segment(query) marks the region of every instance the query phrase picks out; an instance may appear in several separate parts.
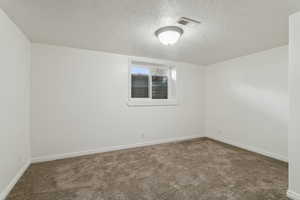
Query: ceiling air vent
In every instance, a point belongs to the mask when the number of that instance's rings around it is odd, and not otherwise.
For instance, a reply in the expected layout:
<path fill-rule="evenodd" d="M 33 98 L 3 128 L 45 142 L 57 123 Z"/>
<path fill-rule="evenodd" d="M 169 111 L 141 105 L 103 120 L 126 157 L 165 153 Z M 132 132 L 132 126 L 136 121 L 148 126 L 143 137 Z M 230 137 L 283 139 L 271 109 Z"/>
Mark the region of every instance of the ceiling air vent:
<path fill-rule="evenodd" d="M 186 26 L 187 25 L 196 24 L 200 24 L 201 22 L 197 20 L 185 17 L 181 17 L 177 22 L 179 24 Z"/>

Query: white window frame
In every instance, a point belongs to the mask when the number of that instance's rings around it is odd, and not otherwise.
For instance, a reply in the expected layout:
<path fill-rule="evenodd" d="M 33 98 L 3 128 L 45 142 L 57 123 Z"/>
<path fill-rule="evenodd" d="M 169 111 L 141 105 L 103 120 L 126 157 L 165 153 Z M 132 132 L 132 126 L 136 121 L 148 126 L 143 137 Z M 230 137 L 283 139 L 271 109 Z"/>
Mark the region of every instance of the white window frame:
<path fill-rule="evenodd" d="M 178 103 L 177 98 L 178 94 L 178 90 L 177 87 L 178 83 L 177 70 L 175 65 L 171 63 L 162 62 L 158 62 L 154 60 L 150 59 L 142 59 L 130 58 L 128 64 L 128 98 L 127 105 L 130 106 L 176 106 Z M 166 69 L 171 70 L 175 70 L 176 72 L 176 79 L 174 83 L 172 83 L 171 78 L 171 74 L 168 75 L 168 99 L 152 99 L 152 83 L 151 76 L 149 76 L 149 98 L 131 98 L 131 68 L 135 65 L 137 65 L 140 64 L 143 66 L 145 66 L 148 68 L 157 68 Z M 171 97 L 171 89 L 175 90 L 175 95 L 172 99 Z"/>

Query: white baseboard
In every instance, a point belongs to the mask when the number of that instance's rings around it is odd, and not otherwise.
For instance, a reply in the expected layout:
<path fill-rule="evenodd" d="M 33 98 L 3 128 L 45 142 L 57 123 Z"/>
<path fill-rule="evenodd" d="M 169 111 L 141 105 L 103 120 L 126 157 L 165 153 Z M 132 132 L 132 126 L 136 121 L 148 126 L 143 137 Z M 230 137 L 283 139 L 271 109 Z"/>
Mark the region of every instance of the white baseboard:
<path fill-rule="evenodd" d="M 13 188 L 18 181 L 31 164 L 30 161 L 27 161 L 26 163 L 18 172 L 8 185 L 0 194 L 0 200 L 5 200 L 5 199 Z"/>
<path fill-rule="evenodd" d="M 290 190 L 288 190 L 287 193 L 287 197 L 293 200 L 300 200 L 300 194 L 292 191 Z"/>
<path fill-rule="evenodd" d="M 259 148 L 243 144 L 226 139 L 222 137 L 210 136 L 207 137 L 221 142 L 222 142 L 238 147 L 249 151 L 264 155 L 265 156 L 273 158 L 284 162 L 288 162 L 288 158 L 284 156 L 274 153 L 269 152 Z"/>
<path fill-rule="evenodd" d="M 33 157 L 31 161 L 32 163 L 36 163 L 50 161 L 68 158 L 76 157 L 80 156 L 93 154 L 107 152 L 118 150 L 128 149 L 138 147 L 148 146 L 153 145 L 165 143 L 181 141 L 199 138 L 203 138 L 205 136 L 197 135 L 191 135 L 193 136 L 188 136 L 182 137 L 163 139 L 157 140 L 139 143 L 132 144 L 126 145 L 113 146 L 109 147 L 105 147 L 98 149 L 84 151 L 68 153 L 60 154 L 45 156 L 37 157 Z"/>

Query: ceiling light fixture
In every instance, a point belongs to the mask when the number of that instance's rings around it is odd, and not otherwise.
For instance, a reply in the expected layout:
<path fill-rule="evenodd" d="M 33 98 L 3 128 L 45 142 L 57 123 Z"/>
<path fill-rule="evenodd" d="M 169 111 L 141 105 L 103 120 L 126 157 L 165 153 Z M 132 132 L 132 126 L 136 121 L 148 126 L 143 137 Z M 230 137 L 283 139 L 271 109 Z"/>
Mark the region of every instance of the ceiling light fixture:
<path fill-rule="evenodd" d="M 174 26 L 165 26 L 167 27 L 163 27 L 157 30 L 155 33 L 156 36 L 162 44 L 167 45 L 172 45 L 178 42 L 178 41 L 182 35 L 184 31 L 180 27 Z"/>

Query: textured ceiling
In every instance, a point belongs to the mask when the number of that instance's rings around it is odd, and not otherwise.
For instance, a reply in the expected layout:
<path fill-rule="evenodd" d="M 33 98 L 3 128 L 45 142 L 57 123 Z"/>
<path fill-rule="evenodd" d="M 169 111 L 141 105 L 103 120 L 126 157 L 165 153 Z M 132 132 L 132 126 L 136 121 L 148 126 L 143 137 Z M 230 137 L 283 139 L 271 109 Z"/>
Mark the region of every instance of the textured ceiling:
<path fill-rule="evenodd" d="M 283 45 L 288 44 L 288 18 L 289 12 L 294 12 L 295 8 L 289 9 L 287 0 L 0 0 L 0 6 L 11 18 L 28 36 L 33 42 L 37 42 L 110 52 L 130 55 L 169 59 L 205 65 Z M 202 25 L 190 27 L 183 27 L 185 32 L 179 43 L 174 46 L 162 46 L 154 35 L 155 30 L 165 25 L 175 25 L 177 20 L 183 16 L 193 18 L 202 21 Z M 292 4 L 300 0 L 289 0 Z"/>

